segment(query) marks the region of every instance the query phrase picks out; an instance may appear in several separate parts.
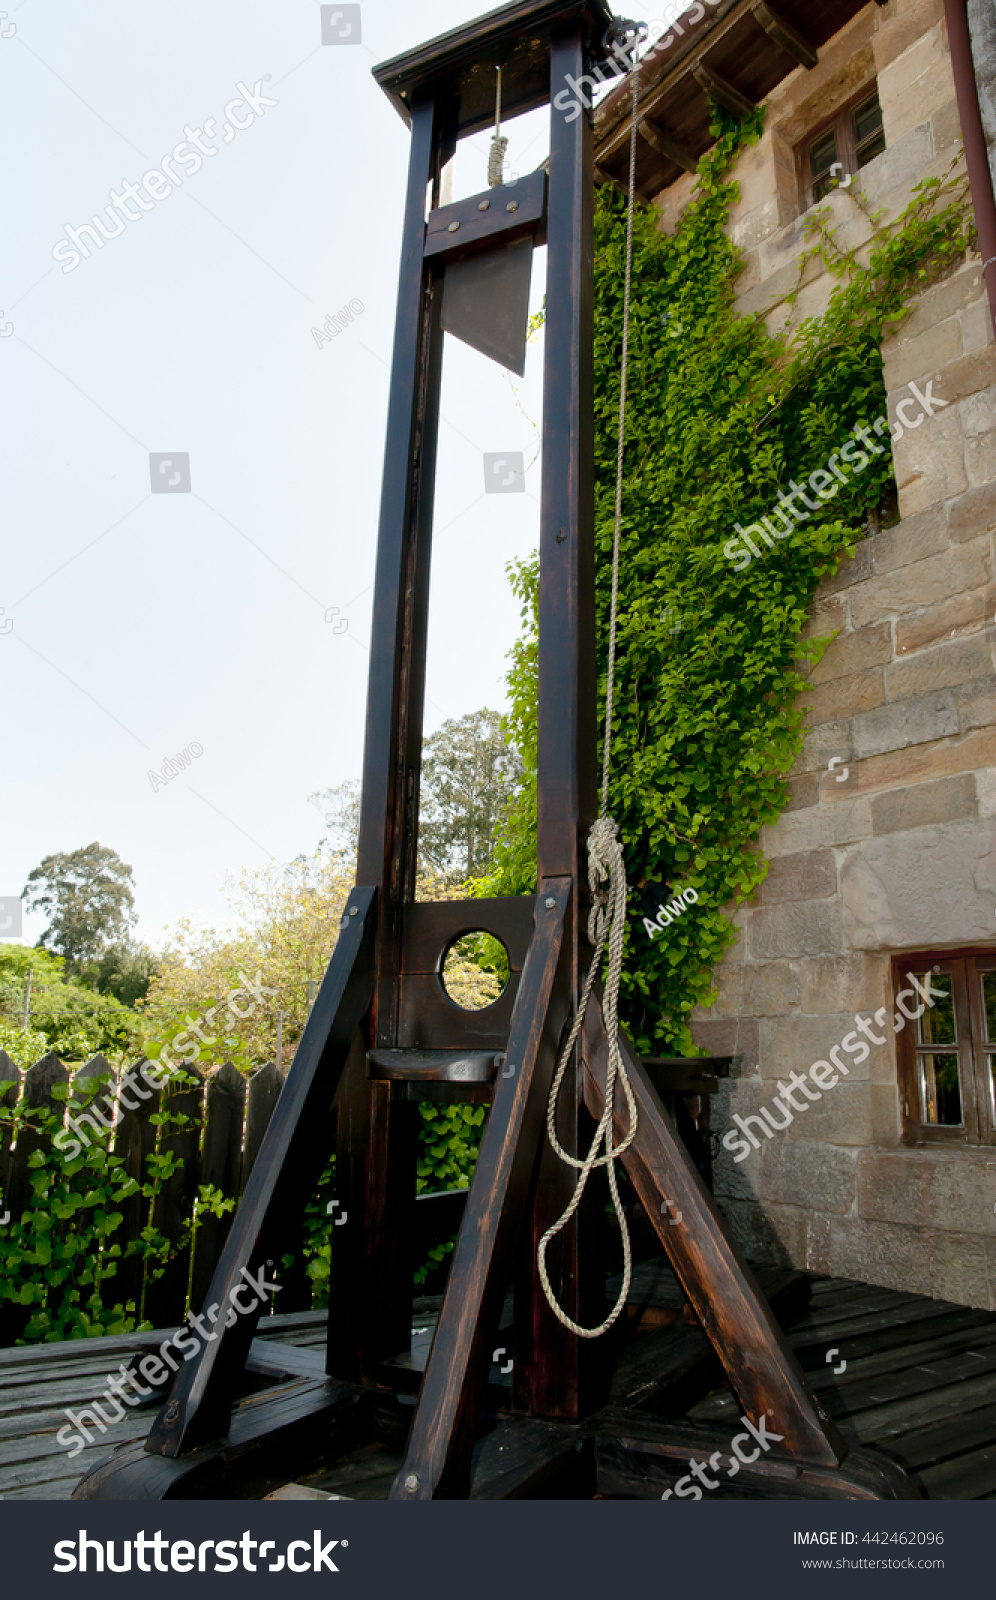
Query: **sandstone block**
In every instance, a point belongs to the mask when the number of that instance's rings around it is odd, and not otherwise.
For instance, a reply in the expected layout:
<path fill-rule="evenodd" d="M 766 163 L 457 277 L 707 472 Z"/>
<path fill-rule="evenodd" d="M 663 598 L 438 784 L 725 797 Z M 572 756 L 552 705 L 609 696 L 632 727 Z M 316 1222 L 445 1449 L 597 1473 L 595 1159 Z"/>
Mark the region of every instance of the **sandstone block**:
<path fill-rule="evenodd" d="M 790 1141 L 808 1140 L 838 1147 L 861 1147 L 870 1145 L 874 1140 L 871 1105 L 871 1085 L 866 1082 L 853 1082 L 848 1078 L 823 1091 L 823 1099 L 811 1105 L 808 1112 L 798 1114 L 782 1137 Z"/>
<path fill-rule="evenodd" d="M 962 400 L 985 389 L 996 382 L 996 344 L 990 343 L 984 348 L 951 361 L 945 366 L 943 372 L 933 372 L 924 375 L 935 379 L 935 392 L 950 403 Z"/>
<path fill-rule="evenodd" d="M 935 603 L 952 595 L 984 586 L 990 581 L 991 561 L 988 539 L 977 538 L 887 574 L 871 577 L 850 596 L 852 623 L 856 628 L 880 622 L 887 616 L 919 611 L 926 602 Z"/>
<path fill-rule="evenodd" d="M 840 1215 L 849 1214 L 854 1204 L 857 1192 L 857 1165 L 866 1153 L 852 1148 L 845 1149 L 800 1138 L 786 1143 L 781 1149 L 781 1159 L 779 1164 L 777 1201 L 811 1211 Z"/>
<path fill-rule="evenodd" d="M 824 781 L 826 792 L 823 797 L 825 803 L 832 788 L 842 796 L 832 804 L 824 804 L 791 814 L 784 813 L 775 827 L 762 829 L 761 844 L 770 861 L 777 857 L 792 856 L 802 852 L 846 844 L 870 836 L 871 830 L 870 802 L 866 797 L 844 798 L 850 785 L 850 768 L 849 775 L 843 786 L 837 787 L 837 774 L 828 774 Z"/>
<path fill-rule="evenodd" d="M 890 357 L 908 339 L 918 337 L 932 327 L 965 310 L 969 305 L 977 302 L 982 290 L 981 264 L 977 261 L 967 263 L 949 276 L 918 295 L 909 314 L 894 336 L 883 342 L 883 349 Z"/>
<path fill-rule="evenodd" d="M 882 623 L 851 632 L 841 633 L 828 648 L 820 662 L 812 669 L 811 682 L 816 685 L 843 678 L 892 662 L 892 632 L 890 624 Z"/>
<path fill-rule="evenodd" d="M 940 948 L 993 941 L 993 908 L 996 903 L 996 821 L 988 817 L 907 830 L 869 840 L 848 850 L 841 873 L 844 935 L 852 948 L 874 950 L 915 949 L 927 944 Z"/>
<path fill-rule="evenodd" d="M 953 314 L 940 323 L 929 326 L 916 336 L 898 340 L 883 350 L 885 385 L 890 398 L 900 390 L 905 390 L 912 380 L 922 388 L 925 381 L 933 380 L 934 392 L 949 402 L 957 396 L 948 393 L 946 383 L 942 381 L 942 371 L 963 358 L 960 322 Z"/>
<path fill-rule="evenodd" d="M 790 797 L 784 808 L 786 812 L 810 807 L 817 804 L 819 797 L 819 779 L 815 773 L 809 773 L 788 780 Z"/>
<path fill-rule="evenodd" d="M 940 24 L 935 24 L 880 72 L 878 83 L 886 138 L 889 144 L 894 143 L 953 96 L 953 79 Z"/>
<path fill-rule="evenodd" d="M 973 541 L 996 525 L 996 484 L 989 484 L 985 486 L 971 489 L 951 503 L 948 509 L 948 524 L 950 537 L 957 542 Z"/>
<path fill-rule="evenodd" d="M 759 1054 L 759 1026 L 755 1019 L 746 1016 L 741 1018 L 713 1020 L 705 1019 L 694 1020 L 690 1025 L 693 1038 L 697 1046 L 712 1055 L 740 1056 L 742 1060 L 741 1070 L 746 1074 L 756 1070 Z"/>
<path fill-rule="evenodd" d="M 873 558 L 871 541 L 864 539 L 856 548 L 852 556 L 842 555 L 837 574 L 821 579 L 816 597 L 817 601 L 821 601 L 871 577 L 873 573 Z M 879 616 L 867 620 L 880 621 Z"/>
<path fill-rule="evenodd" d="M 880 73 L 921 38 L 933 24 L 940 22 L 944 15 L 943 0 L 914 0 L 913 4 L 899 10 L 899 14 L 890 16 L 886 26 L 880 28 L 874 36 L 874 48 L 876 67 Z"/>
<path fill-rule="evenodd" d="M 886 695 L 882 668 L 859 672 L 846 677 L 836 678 L 800 692 L 796 705 L 806 708 L 807 726 L 813 727 L 825 722 L 836 721 L 843 717 L 851 717 L 883 704 Z"/>
<path fill-rule="evenodd" d="M 920 421 L 915 428 L 907 430 L 893 446 L 894 460 L 900 507 L 904 518 L 941 499 L 948 500 L 964 492 L 969 486 L 965 464 L 965 444 L 957 411 L 952 409 L 940 413 L 929 421 Z"/>
<path fill-rule="evenodd" d="M 988 1252 L 986 1239 L 965 1232 L 959 1233 L 938 1232 L 933 1238 L 933 1293 L 935 1297 L 963 1305 L 992 1309 L 994 1304 L 992 1289 L 986 1278 Z"/>
<path fill-rule="evenodd" d="M 964 447 L 964 457 L 968 486 L 975 489 L 996 481 L 996 436 L 992 432 L 966 439 Z"/>
<path fill-rule="evenodd" d="M 955 692 L 960 726 L 963 731 L 992 727 L 996 722 L 996 681 L 991 674 L 971 683 L 960 686 Z"/>
<path fill-rule="evenodd" d="M 815 901 L 792 902 L 761 908 L 752 920 L 748 940 L 750 960 L 762 961 L 842 951 L 840 913 L 836 899 L 822 899 Z"/>
<path fill-rule="evenodd" d="M 849 1009 L 870 1015 L 888 1002 L 889 968 L 886 958 L 860 953 L 841 956 L 821 956 L 804 959 L 798 963 L 801 981 L 801 1011 L 808 1015 L 846 1014 Z"/>
<path fill-rule="evenodd" d="M 996 729 L 987 727 L 973 732 L 957 740 L 945 739 L 917 749 L 917 770 L 921 780 L 984 767 L 996 763 Z M 902 786 L 909 777 L 909 758 L 903 751 L 895 751 L 855 763 L 849 769 L 847 789 L 858 800 L 881 789 Z M 825 780 L 822 797 L 825 802 L 832 797 L 830 784 Z M 864 837 L 871 832 L 870 824 L 859 837 Z M 817 816 L 825 809 L 815 807 Z"/>
<path fill-rule="evenodd" d="M 921 651 L 886 668 L 885 683 L 890 702 L 929 694 L 933 691 L 967 683 L 992 670 L 991 650 L 986 638 L 980 636 L 970 639 L 947 641 Z"/>
<path fill-rule="evenodd" d="M 894 1222 L 910 1226 L 929 1226 L 933 1220 L 930 1199 L 933 1165 L 930 1154 L 918 1150 L 888 1151 L 869 1149 L 860 1153 L 857 1166 L 857 1212 L 862 1218 L 882 1222 Z"/>
<path fill-rule="evenodd" d="M 788 1082 L 791 1071 L 807 1074 L 814 1061 L 827 1060 L 829 1050 L 854 1028 L 855 1003 L 837 1014 L 766 1018 L 760 1020 L 760 1069 L 764 1103 L 769 1103 L 778 1092 L 778 1081 Z M 867 1060 L 859 1065 L 852 1065 L 844 1081 L 850 1083 L 867 1081 Z M 846 1064 L 854 1058 L 842 1056 Z M 806 1120 L 806 1113 L 801 1111 L 797 1114 Z M 836 1094 L 839 1085 L 828 1093 Z"/>
<path fill-rule="evenodd" d="M 949 542 L 947 531 L 946 502 L 939 500 L 914 514 L 905 517 L 894 527 L 881 529 L 871 540 L 876 573 L 885 573 L 927 558 L 947 548 Z"/>
<path fill-rule="evenodd" d="M 992 321 L 987 299 L 983 297 L 974 301 L 959 314 L 962 331 L 962 341 L 966 355 L 982 349 L 993 340 Z"/>
<path fill-rule="evenodd" d="M 779 856 L 769 861 L 768 874 L 760 889 L 760 904 L 770 905 L 786 901 L 811 900 L 837 894 L 837 872 L 832 850 L 819 850 Z"/>
<path fill-rule="evenodd" d="M 807 734 L 794 769 L 797 774 L 826 769 L 828 761 L 835 755 L 839 755 L 843 761 L 847 761 L 852 753 L 851 728 L 848 718 L 829 723 L 821 724 Z"/>
<path fill-rule="evenodd" d="M 978 815 L 974 775 L 968 772 L 944 779 L 914 783 L 904 788 L 891 790 L 876 796 L 872 801 L 872 824 L 874 834 L 884 834 Z"/>
<path fill-rule="evenodd" d="M 959 726 L 956 704 L 950 689 L 915 698 L 889 703 L 854 718 L 852 726 L 854 756 L 860 758 L 930 742 L 957 733 Z"/>
<path fill-rule="evenodd" d="M 977 631 L 996 613 L 996 588 L 989 586 L 951 597 L 912 615 L 902 617 L 895 624 L 897 657 L 941 641 Z"/>
<path fill-rule="evenodd" d="M 815 600 L 809 609 L 807 620 L 800 637 L 804 639 L 829 636 L 848 628 L 846 599 L 842 596 L 833 596 Z"/>

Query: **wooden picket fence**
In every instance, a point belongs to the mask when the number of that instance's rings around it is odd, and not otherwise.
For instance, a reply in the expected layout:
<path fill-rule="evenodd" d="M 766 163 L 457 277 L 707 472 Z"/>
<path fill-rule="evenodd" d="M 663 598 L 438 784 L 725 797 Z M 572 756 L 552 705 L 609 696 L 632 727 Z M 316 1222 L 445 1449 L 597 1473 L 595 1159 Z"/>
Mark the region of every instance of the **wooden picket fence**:
<path fill-rule="evenodd" d="M 190 1220 L 199 1185 L 209 1184 L 239 1202 L 285 1081 L 273 1063 L 261 1067 L 248 1081 L 228 1062 L 202 1073 L 188 1066 L 183 1070 L 200 1081 L 169 1083 L 143 1101 L 133 1094 L 136 1110 L 123 1109 L 113 1136 L 113 1152 L 122 1158 L 126 1173 L 141 1183 L 146 1177 L 146 1158 L 155 1150 L 172 1151 L 182 1164 L 158 1191 L 149 1219 L 149 1202 L 140 1193 L 122 1203 L 123 1220 L 112 1240 L 123 1248 L 139 1236 L 147 1222 L 176 1245 Z M 202 1216 L 191 1247 L 176 1248 L 161 1277 L 155 1278 L 139 1254 L 120 1260 L 107 1288 L 113 1302 L 144 1304 L 144 1316 L 157 1328 L 177 1326 L 188 1309 L 202 1306 L 234 1216 L 230 1212 L 223 1217 Z M 69 1115 L 77 1115 L 92 1093 L 92 1080 L 111 1074 L 112 1080 L 95 1098 L 108 1117 L 115 1098 L 114 1070 L 100 1054 L 71 1073 L 51 1051 L 23 1075 L 0 1049 L 0 1104 L 13 1107 L 20 1097 L 27 1108 L 56 1107 L 61 1103 L 52 1093 L 58 1085 L 69 1089 Z M 30 1199 L 30 1156 L 47 1145 L 43 1135 L 28 1129 L 11 1148 L 10 1134 L 0 1125 L 0 1210 L 18 1218 Z M 458 1226 L 466 1190 L 418 1196 L 414 1234 L 418 1262 L 425 1260 L 430 1247 L 453 1235 Z M 279 1312 L 311 1309 L 313 1285 L 305 1270 L 302 1230 L 281 1240 L 281 1251 L 295 1257 L 290 1268 L 277 1264 L 272 1275 L 280 1282 Z M 0 1316 L 0 1345 L 12 1343 L 20 1331 L 9 1309 Z M 150 1121 L 157 1112 L 188 1118 L 184 1125 L 159 1127 Z"/>

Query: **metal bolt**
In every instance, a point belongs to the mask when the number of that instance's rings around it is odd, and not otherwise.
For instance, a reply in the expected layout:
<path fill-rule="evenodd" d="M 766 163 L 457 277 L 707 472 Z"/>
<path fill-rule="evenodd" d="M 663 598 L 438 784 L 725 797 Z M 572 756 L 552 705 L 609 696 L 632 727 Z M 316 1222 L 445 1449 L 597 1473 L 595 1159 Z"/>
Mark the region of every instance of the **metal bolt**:
<path fill-rule="evenodd" d="M 448 226 L 448 231 L 452 233 L 458 231 L 460 225 L 458 221 L 452 221 Z"/>
<path fill-rule="evenodd" d="M 481 212 L 488 210 L 490 207 L 490 200 L 484 199 L 479 203 L 478 208 Z"/>
<path fill-rule="evenodd" d="M 354 917 L 358 915 L 358 907 L 354 906 L 350 908 L 350 916 Z"/>
<path fill-rule="evenodd" d="M 511 213 L 516 211 L 518 208 L 518 201 L 510 201 L 506 206 L 506 211 Z"/>
<path fill-rule="evenodd" d="M 178 1401 L 171 1401 L 167 1407 L 163 1418 L 168 1425 L 176 1421 L 179 1415 L 180 1408 Z"/>
<path fill-rule="evenodd" d="M 544 901 L 545 908 L 549 910 L 554 909 L 556 905 L 555 897 L 549 896 Z"/>
<path fill-rule="evenodd" d="M 407 1490 L 412 1491 L 416 1490 L 420 1484 L 419 1474 L 411 1473 L 406 1476 L 404 1485 Z"/>

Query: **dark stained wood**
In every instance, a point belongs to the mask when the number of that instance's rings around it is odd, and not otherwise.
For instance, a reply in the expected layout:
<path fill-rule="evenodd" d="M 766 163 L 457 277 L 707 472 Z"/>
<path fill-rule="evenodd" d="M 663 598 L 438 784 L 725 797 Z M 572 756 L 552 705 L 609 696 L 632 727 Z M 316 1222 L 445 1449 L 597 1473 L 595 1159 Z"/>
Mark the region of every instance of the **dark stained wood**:
<path fill-rule="evenodd" d="M 716 1489 L 698 1491 L 710 1499 L 909 1500 L 922 1499 L 922 1493 L 897 1464 L 866 1451 L 852 1450 L 840 1466 L 798 1461 L 776 1447 L 765 1455 L 747 1434 L 743 1448 L 749 1453 L 757 1448 L 759 1459 L 730 1473 L 731 1432 L 648 1415 L 634 1408 L 611 1408 L 594 1418 L 599 1491 L 605 1494 L 657 1499 L 689 1473 L 689 1461 L 696 1460 L 715 1473 Z M 689 1475 L 688 1486 L 694 1489 L 697 1480 Z M 770 1423 L 769 1432 L 779 1431 Z"/>
<path fill-rule="evenodd" d="M 393 1488 L 392 1499 L 465 1498 L 468 1488 L 474 1433 L 507 1283 L 510 1276 L 542 1126 L 552 1058 L 549 1052 L 544 1071 L 538 1072 L 545 1032 L 557 1033 L 564 1019 L 551 1019 L 548 1012 L 561 946 L 572 880 L 565 877 L 541 881 L 536 902 L 534 938 L 524 970 L 508 1045 L 507 1065 L 514 1067 L 514 1076 L 499 1078 L 471 1184 L 404 1465 Z"/>
<path fill-rule="evenodd" d="M 458 1047 L 463 1050 L 497 1051 L 504 1048 L 517 998 L 519 974 L 512 972 L 503 994 L 490 1005 L 480 1010 L 466 1010 L 447 997 L 436 973 L 403 975 L 400 980 L 396 1046 L 407 1049 L 441 1049 Z"/>
<path fill-rule="evenodd" d="M 752 0 L 751 14 L 777 46 L 798 63 L 811 70 L 818 65 L 818 54 L 789 22 L 762 0 Z"/>
<path fill-rule="evenodd" d="M 532 1498 L 591 1499 L 595 1491 L 595 1470 L 593 1441 L 580 1430 L 530 1419 L 500 1419 L 494 1429 L 479 1442 L 473 1456 L 469 1500 L 512 1500 Z"/>
<path fill-rule="evenodd" d="M 582 34 L 566 28 L 555 39 L 550 58 L 550 178 L 547 232 L 548 292 L 543 401 L 537 723 L 538 875 L 570 874 L 574 883 L 555 995 L 557 1006 L 573 1012 L 581 991 L 591 953 L 585 934 L 588 913 L 587 838 L 597 811 L 597 739 L 594 547 L 593 254 L 593 175 L 592 134 L 586 114 L 569 121 L 560 86 L 587 71 Z M 605 1357 L 593 1341 L 577 1339 L 550 1311 L 533 1264 L 540 1238 L 568 1207 L 577 1176 L 556 1157 L 542 1136 L 539 1168 L 518 1285 L 517 1346 L 521 1360 L 514 1373 L 517 1402 L 540 1416 L 572 1421 L 604 1400 L 598 1376 Z M 600 1186 L 593 1182 L 580 1209 L 551 1244 L 547 1263 L 562 1307 L 573 1320 L 591 1327 L 604 1313 Z M 593 1135 L 584 1112 L 579 1049 L 569 1070 L 558 1107 L 559 1139 L 572 1155 Z"/>
<path fill-rule="evenodd" d="M 491 1083 L 503 1065 L 504 1053 L 486 1052 L 411 1050 L 381 1050 L 372 1050 L 368 1055 L 370 1077 L 389 1081 L 452 1084 L 458 1085 Z"/>
<path fill-rule="evenodd" d="M 249 1081 L 246 1099 L 245 1129 L 240 1178 L 240 1194 L 244 1192 L 257 1157 L 264 1136 L 284 1085 L 284 1078 L 274 1063 L 268 1063 L 258 1070 Z"/>
<path fill-rule="evenodd" d="M 258 1272 L 277 1256 L 285 1219 L 298 1215 L 315 1188 L 329 1152 L 332 1106 L 346 1059 L 371 999 L 376 890 L 366 887 L 352 890 L 332 957 L 316 999 L 208 1293 L 209 1302 L 228 1307 L 246 1272 Z M 233 1394 L 253 1336 L 261 1307 L 253 1313 L 239 1316 L 231 1327 L 225 1326 L 177 1374 L 168 1404 L 152 1428 L 146 1448 L 154 1455 L 174 1455 L 221 1438 L 227 1433 Z"/>
<path fill-rule="evenodd" d="M 507 186 L 498 186 L 430 212 L 426 226 L 424 254 L 446 262 L 458 260 L 497 244 L 505 245 L 524 235 L 532 235 L 536 246 L 545 241 L 546 173 L 540 168 Z"/>
<path fill-rule="evenodd" d="M 699 157 L 648 119 L 644 117 L 638 124 L 639 134 L 654 150 L 687 172 L 696 172 Z"/>
<path fill-rule="evenodd" d="M 77 1108 L 90 1110 L 99 1120 L 112 1120 L 115 1095 L 115 1071 L 104 1057 L 98 1053 L 74 1073 L 68 1104 L 70 1115 L 78 1114 Z"/>
<path fill-rule="evenodd" d="M 125 1173 L 139 1186 L 145 1181 L 147 1157 L 156 1149 L 157 1129 L 150 1119 L 159 1110 L 162 1093 L 145 1082 L 140 1069 L 147 1064 L 143 1057 L 123 1073 L 119 1087 L 118 1113 L 120 1117 L 114 1143 L 114 1153 L 122 1159 Z M 123 1255 L 118 1261 L 114 1284 L 115 1297 L 127 1305 L 132 1302 L 140 1315 L 145 1267 L 142 1255 L 138 1253 L 124 1254 L 126 1247 L 131 1241 L 138 1241 L 149 1218 L 150 1203 L 138 1187 L 133 1194 L 121 1202 L 122 1222 L 112 1240 L 121 1244 Z"/>
<path fill-rule="evenodd" d="M 390 1082 L 368 1080 L 361 1043 L 357 1044 L 339 1095 L 336 1167 L 336 1222 L 346 1215 L 346 1221 L 332 1229 L 328 1371 L 342 1378 L 370 1379 L 383 1359 L 409 1345 L 414 1271 L 414 1217 L 419 1114 L 417 1106 L 393 1095 Z"/>
<path fill-rule="evenodd" d="M 352 1444 L 368 1418 L 369 1408 L 358 1389 L 332 1381 L 301 1379 L 242 1400 L 234 1410 L 229 1440 L 204 1447 L 178 1459 L 148 1454 L 141 1443 L 123 1449 L 82 1479 L 72 1496 L 74 1500 L 102 1499 L 131 1500 L 258 1498 L 295 1476 L 303 1458 L 317 1466 Z"/>
<path fill-rule="evenodd" d="M 464 934 L 482 931 L 492 933 L 506 948 L 512 973 L 521 973 L 532 935 L 533 901 L 530 896 L 510 896 L 495 898 L 409 903 L 403 909 L 403 934 L 400 969 L 403 975 L 439 973 L 448 948 Z"/>
<path fill-rule="evenodd" d="M 692 69 L 692 75 L 705 94 L 735 115 L 745 116 L 751 114 L 755 108 L 753 102 L 737 90 L 733 85 L 699 62 Z"/>
<path fill-rule="evenodd" d="M 187 1066 L 164 1086 L 160 1112 L 171 1120 L 160 1129 L 156 1152 L 161 1155 L 173 1153 L 177 1164 L 173 1172 L 159 1187 L 152 1204 L 152 1225 L 171 1245 L 170 1259 L 162 1266 L 156 1262 L 155 1271 L 161 1274 L 151 1278 L 147 1268 L 144 1315 L 156 1325 L 176 1325 L 182 1322 L 186 1311 L 190 1264 L 190 1242 L 180 1243 L 181 1237 L 190 1221 L 197 1193 L 198 1159 L 203 1103 L 203 1082 L 193 1066 Z"/>
<path fill-rule="evenodd" d="M 461 137 L 494 123 L 494 64 L 502 63 L 502 114 L 507 120 L 546 103 L 549 93 L 548 65 L 551 36 L 559 26 L 581 23 L 589 62 L 605 59 L 603 37 L 613 17 L 604 0 L 517 0 L 377 66 L 373 75 L 406 121 L 420 91 L 430 84 L 445 83 L 459 103 L 458 131 Z"/>
<path fill-rule="evenodd" d="M 744 1410 L 754 1419 L 773 1412 L 773 1427 L 785 1437 L 785 1452 L 802 1461 L 837 1465 L 845 1452 L 833 1426 L 824 1419 L 806 1379 L 743 1259 L 728 1234 L 708 1190 L 677 1139 L 643 1069 L 623 1037 L 619 1042 L 638 1108 L 637 1136 L 622 1160 L 627 1173 Z M 590 1085 L 592 1115 L 601 1115 L 608 1048 L 600 1008 L 600 992 L 597 985 L 598 1004 L 589 1005 L 585 1028 L 586 1085 Z M 624 1113 L 616 1115 L 617 1138 L 625 1131 Z M 681 1213 L 681 1224 L 672 1225 L 669 1219 Z"/>
<path fill-rule="evenodd" d="M 200 1161 L 199 1184 L 216 1186 L 228 1199 L 237 1200 L 240 1190 L 243 1121 L 246 1097 L 246 1081 L 230 1062 L 226 1062 L 210 1078 L 207 1085 L 204 1130 Z M 216 1264 L 232 1224 L 232 1212 L 220 1218 L 208 1214 L 202 1218 L 195 1237 L 193 1268 L 191 1283 L 191 1304 L 198 1305 L 203 1303 Z"/>

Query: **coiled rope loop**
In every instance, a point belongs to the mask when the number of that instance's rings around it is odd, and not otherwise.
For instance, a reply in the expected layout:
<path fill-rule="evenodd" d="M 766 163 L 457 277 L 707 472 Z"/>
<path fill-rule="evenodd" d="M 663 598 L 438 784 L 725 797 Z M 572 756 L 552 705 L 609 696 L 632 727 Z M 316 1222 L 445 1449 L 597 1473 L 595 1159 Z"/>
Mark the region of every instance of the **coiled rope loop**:
<path fill-rule="evenodd" d="M 637 1108 L 619 1048 L 618 998 L 624 937 L 627 891 L 624 860 L 616 823 L 607 815 L 614 694 L 619 562 L 621 528 L 625 413 L 628 358 L 638 98 L 640 63 L 635 48 L 647 25 L 617 20 L 605 38 L 607 47 L 632 49 L 632 107 L 613 555 L 609 645 L 600 814 L 588 837 L 588 875 L 592 898 L 587 934 L 594 948 L 577 1011 L 552 1084 L 547 1113 L 547 1136 L 559 1159 L 580 1173 L 570 1203 L 561 1217 L 542 1235 L 537 1252 L 537 1269 L 547 1302 L 558 1320 L 580 1338 L 597 1338 L 609 1330 L 622 1312 L 628 1298 L 632 1274 L 632 1253 L 628 1226 L 619 1194 L 615 1162 L 633 1143 L 637 1129 Z M 623 1248 L 623 1279 L 615 1307 L 596 1328 L 586 1328 L 573 1321 L 558 1303 L 546 1268 L 547 1247 L 579 1208 L 590 1173 L 604 1166 Z M 582 1025 L 606 944 L 608 948 L 608 968 L 603 999 L 603 1016 L 609 1046 L 603 1112 L 587 1155 L 582 1161 L 568 1153 L 559 1142 L 555 1126 L 559 1095 Z M 628 1111 L 628 1132 L 617 1146 L 612 1141 L 617 1082 L 621 1085 Z"/>

